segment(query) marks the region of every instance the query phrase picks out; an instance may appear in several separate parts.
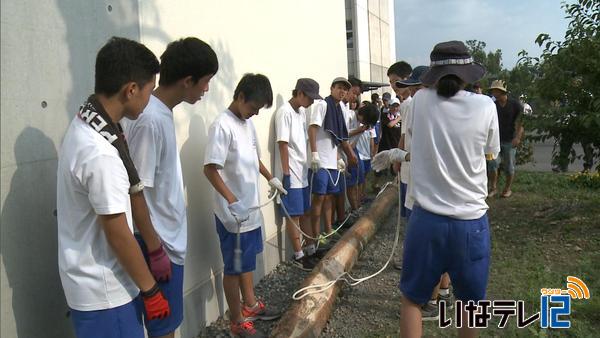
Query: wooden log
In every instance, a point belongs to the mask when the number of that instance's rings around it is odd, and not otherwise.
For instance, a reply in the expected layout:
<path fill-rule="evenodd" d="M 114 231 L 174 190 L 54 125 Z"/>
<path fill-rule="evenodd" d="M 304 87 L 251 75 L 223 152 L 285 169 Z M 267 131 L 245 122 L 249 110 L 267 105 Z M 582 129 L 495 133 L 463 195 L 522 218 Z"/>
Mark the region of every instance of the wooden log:
<path fill-rule="evenodd" d="M 323 284 L 335 279 L 345 271 L 351 271 L 360 253 L 375 233 L 378 225 L 396 207 L 398 200 L 398 185 L 389 185 L 372 204 L 368 211 L 349 229 L 306 278 L 302 284 L 301 288 L 311 285 Z M 338 293 L 343 282 L 339 282 L 325 291 L 307 296 L 298 301 L 294 301 L 272 332 L 270 337 L 281 338 L 295 337 L 302 338 L 308 338 L 319 337 L 330 316 Z"/>

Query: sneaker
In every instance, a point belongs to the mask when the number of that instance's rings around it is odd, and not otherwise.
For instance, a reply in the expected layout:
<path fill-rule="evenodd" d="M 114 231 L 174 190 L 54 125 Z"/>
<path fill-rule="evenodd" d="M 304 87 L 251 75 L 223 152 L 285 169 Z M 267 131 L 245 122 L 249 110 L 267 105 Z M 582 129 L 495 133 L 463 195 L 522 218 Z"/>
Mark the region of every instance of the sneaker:
<path fill-rule="evenodd" d="M 398 270 L 402 270 L 402 265 L 403 263 L 401 257 L 398 258 L 393 261 L 393 267 Z"/>
<path fill-rule="evenodd" d="M 257 304 L 252 308 L 248 307 L 245 305 L 242 306 L 242 314 L 246 319 L 248 321 L 260 320 L 267 321 L 273 320 L 278 318 L 282 315 L 280 313 L 267 309 L 263 302 L 257 300 Z"/>
<path fill-rule="evenodd" d="M 446 296 L 439 294 L 438 297 L 438 304 L 439 302 L 440 301 L 445 301 L 445 305 L 447 310 L 451 310 L 454 308 L 455 300 L 455 299 L 451 292 L 449 292 L 448 295 L 444 295 Z"/>
<path fill-rule="evenodd" d="M 432 304 L 428 302 L 423 306 L 421 307 L 422 319 L 422 321 L 431 321 L 438 320 L 439 318 L 439 308 L 437 304 Z"/>
<path fill-rule="evenodd" d="M 320 260 L 324 257 L 325 257 L 329 249 L 330 248 L 326 248 L 320 247 L 316 250 L 315 254 L 310 257 L 314 256 L 316 259 Z"/>
<path fill-rule="evenodd" d="M 262 338 L 267 336 L 260 331 L 256 330 L 252 321 L 244 321 L 239 323 L 231 323 L 230 326 L 231 335 L 234 337 Z"/>
<path fill-rule="evenodd" d="M 292 262 L 295 266 L 304 271 L 312 271 L 316 265 L 315 261 L 311 258 L 313 256 L 309 256 L 305 255 L 299 259 L 294 258 L 293 257 Z"/>

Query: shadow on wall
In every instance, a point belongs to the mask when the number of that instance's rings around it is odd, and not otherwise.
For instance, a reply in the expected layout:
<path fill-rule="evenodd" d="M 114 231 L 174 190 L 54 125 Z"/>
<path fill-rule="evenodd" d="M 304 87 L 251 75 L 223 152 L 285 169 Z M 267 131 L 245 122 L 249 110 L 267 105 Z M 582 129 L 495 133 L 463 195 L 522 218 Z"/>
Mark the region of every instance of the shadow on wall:
<path fill-rule="evenodd" d="M 54 214 L 56 206 L 56 188 L 57 152 L 53 141 L 40 130 L 29 127 L 23 130 L 16 139 L 14 151 L 18 166 L 11 179 L 10 188 L 4 203 L 1 215 L 2 232 L 0 248 L 5 269 L 12 295 L 12 307 L 17 329 L 17 337 L 68 337 L 73 336 L 71 325 L 66 315 L 68 310 L 58 273 L 57 248 L 57 222 Z M 37 153 L 42 151 L 51 159 L 32 162 L 26 162 L 31 153 Z"/>
<path fill-rule="evenodd" d="M 99 49 L 113 36 L 125 37 L 133 40 L 140 41 L 140 34 L 138 1 L 128 0 L 113 1 L 109 3 L 102 1 L 57 0 L 56 3 L 62 15 L 66 31 L 64 42 L 68 49 L 68 62 L 71 87 L 68 94 L 66 114 L 72 118 L 82 103 L 94 91 L 94 68 L 96 55 Z M 154 26 L 144 31 L 145 36 L 150 36 L 161 41 L 166 45 L 169 41 L 169 37 L 161 28 L 160 16 L 153 18 Z M 154 2 L 150 1 L 146 6 L 153 6 Z M 158 9 L 149 12 L 159 13 Z"/>
<path fill-rule="evenodd" d="M 182 146 L 180 154 L 184 186 L 187 196 L 188 236 L 188 251 L 186 261 L 186 289 L 188 293 L 184 295 L 184 320 L 181 327 L 181 337 L 195 337 L 204 330 L 208 320 L 213 320 L 209 313 L 215 314 L 212 309 L 206 309 L 216 297 L 219 315 L 224 315 L 226 308 L 222 283 L 222 274 L 223 266 L 218 237 L 216 232 L 213 207 L 213 189 L 203 173 L 204 158 L 208 129 L 217 115 L 227 108 L 231 101 L 238 77 L 235 71 L 232 58 L 223 42 L 207 41 L 216 52 L 219 62 L 219 71 L 209 84 L 209 90 L 201 101 L 192 106 L 183 103 L 186 114 L 190 114 L 188 138 Z"/>

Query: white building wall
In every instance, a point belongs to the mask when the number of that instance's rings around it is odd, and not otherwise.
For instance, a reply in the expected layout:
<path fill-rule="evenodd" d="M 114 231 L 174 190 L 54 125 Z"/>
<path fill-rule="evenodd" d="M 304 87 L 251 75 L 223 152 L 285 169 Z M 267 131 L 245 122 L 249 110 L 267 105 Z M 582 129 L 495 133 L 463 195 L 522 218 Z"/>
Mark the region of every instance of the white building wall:
<path fill-rule="evenodd" d="M 1 69 L 1 241 L 0 279 L 1 285 L 1 337 L 72 337 L 73 333 L 57 271 L 57 255 L 55 206 L 57 153 L 67 126 L 82 101 L 93 91 L 95 54 L 110 36 L 117 35 L 140 40 L 159 56 L 169 41 L 186 36 L 196 36 L 212 45 L 219 57 L 220 69 L 203 100 L 193 106 L 185 104 L 175 110 L 178 144 L 180 148 L 189 218 L 189 248 L 185 276 L 185 319 L 180 332 L 181 337 L 195 337 L 205 324 L 215 319 L 227 309 L 219 280 L 222 266 L 211 206 L 211 189 L 201 171 L 208 127 L 218 113 L 229 105 L 236 84 L 245 72 L 261 72 L 270 78 L 274 92 L 274 106 L 252 118 L 258 130 L 265 165 L 272 167 L 274 148 L 273 111 L 289 98 L 297 77 L 314 77 L 321 85 L 321 95 L 328 95 L 330 82 L 335 76 L 347 76 L 344 0 L 316 1 L 267 0 L 258 2 L 191 0 L 124 0 L 102 1 L 56 0 L 52 1 L 2 0 L 1 11 L 2 56 Z M 281 229 L 282 221 L 272 205 L 263 209 L 265 220 L 265 251 L 259 261 L 256 280 L 269 272 L 285 256 L 280 249 L 287 241 Z M 265 197 L 268 189 L 264 181 L 261 191 Z"/>
<path fill-rule="evenodd" d="M 172 0 L 140 1 L 141 40 L 159 56 L 167 42 L 177 38 L 193 35 L 209 43 L 216 51 L 220 64 L 218 75 L 210 82 L 210 89 L 201 102 L 193 106 L 185 104 L 175 110 L 177 133 L 188 205 L 188 252 L 185 275 L 185 321 L 182 327 L 182 336 L 189 337 L 198 332 L 205 323 L 215 319 L 226 310 L 221 281 L 222 266 L 218 241 L 214 228 L 211 187 L 202 174 L 202 167 L 207 131 L 214 118 L 230 104 L 237 81 L 247 72 L 262 73 L 269 77 L 274 91 L 274 106 L 270 109 L 264 109 L 253 119 L 259 134 L 263 162 L 269 169 L 274 158 L 274 110 L 289 98 L 298 77 L 312 77 L 320 83 L 322 96 L 328 95 L 331 81 L 337 76 L 347 76 L 344 1 L 310 1 L 272 0 L 256 2 L 183 0 L 174 5 Z M 285 256 L 278 248 L 287 241 L 281 229 L 282 221 L 271 205 L 263 209 L 266 226 L 264 235 L 267 243 L 257 268 L 257 279 L 270 271 Z M 266 198 L 268 187 L 264 180 L 261 187 L 261 196 Z M 160 34 L 155 34 L 155 27 L 162 27 Z"/>
<path fill-rule="evenodd" d="M 52 1 L 23 0 L 2 0 L 1 5 L 1 189 L 0 197 L 1 210 L 1 263 L 0 267 L 1 299 L 0 336 L 8 338 L 15 337 L 73 337 L 73 332 L 57 269 L 57 227 L 55 215 L 57 153 L 66 128 L 82 101 L 92 92 L 94 83 L 93 70 L 96 51 L 114 34 L 139 40 L 137 1 L 125 0 L 101 1 L 60 0 Z"/>

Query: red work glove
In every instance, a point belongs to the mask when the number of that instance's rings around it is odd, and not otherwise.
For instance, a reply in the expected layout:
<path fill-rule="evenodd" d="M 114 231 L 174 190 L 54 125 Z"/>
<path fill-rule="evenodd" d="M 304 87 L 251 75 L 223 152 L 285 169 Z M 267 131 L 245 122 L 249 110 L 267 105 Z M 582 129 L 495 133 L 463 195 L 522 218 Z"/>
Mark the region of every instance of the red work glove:
<path fill-rule="evenodd" d="M 171 263 L 169 258 L 162 245 L 160 245 L 158 249 L 148 253 L 149 264 L 150 270 L 155 279 L 160 282 L 165 282 L 169 280 L 171 276 Z"/>
<path fill-rule="evenodd" d="M 169 304 L 167 300 L 164 296 L 157 283 L 151 289 L 145 292 L 143 290 L 141 293 L 146 313 L 146 320 L 162 319 L 168 317 L 170 314 L 170 309 Z"/>

